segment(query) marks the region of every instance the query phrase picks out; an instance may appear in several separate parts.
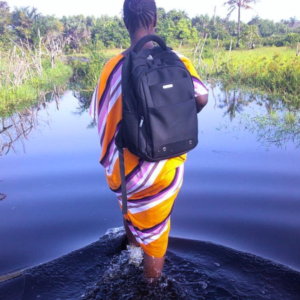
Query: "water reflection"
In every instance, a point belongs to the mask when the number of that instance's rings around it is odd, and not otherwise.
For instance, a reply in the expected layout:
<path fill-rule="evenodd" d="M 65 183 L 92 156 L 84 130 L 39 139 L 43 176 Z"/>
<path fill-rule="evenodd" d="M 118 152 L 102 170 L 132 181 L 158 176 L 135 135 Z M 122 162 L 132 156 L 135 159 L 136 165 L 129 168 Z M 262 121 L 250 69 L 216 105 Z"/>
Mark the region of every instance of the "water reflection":
<path fill-rule="evenodd" d="M 231 90 L 226 87 L 216 86 L 211 88 L 212 93 L 215 103 L 215 109 L 220 109 L 225 110 L 224 117 L 229 116 L 230 123 L 224 121 L 218 129 L 235 132 L 243 132 L 247 131 L 256 135 L 257 142 L 268 149 L 272 146 L 280 148 L 286 148 L 288 144 L 292 144 L 296 148 L 300 148 L 300 115 L 297 108 L 294 104 L 284 103 L 278 98 L 271 98 L 266 95 L 261 95 L 249 92 L 245 92 L 241 90 Z"/>
<path fill-rule="evenodd" d="M 93 92 L 89 91 L 73 91 L 73 95 L 78 101 L 78 107 L 76 108 L 76 112 L 73 112 L 78 115 L 82 115 L 88 111 L 91 101 Z M 97 126 L 96 122 L 92 121 L 91 121 L 87 128 L 89 129 L 94 128 Z"/>
<path fill-rule="evenodd" d="M 281 99 L 254 92 L 248 92 L 228 86 L 216 85 L 210 85 L 210 90 L 211 98 L 214 102 L 214 109 L 223 111 L 224 122 L 218 129 L 234 132 L 249 132 L 256 135 L 257 142 L 264 146 L 268 149 L 272 146 L 284 148 L 291 143 L 297 148 L 300 147 L 300 116 L 294 104 L 284 103 Z M 92 95 L 92 91 L 73 91 L 74 97 L 78 99 L 78 105 L 75 114 L 81 115 L 85 113 L 89 107 Z M 93 128 L 97 125 L 92 121 L 87 128 Z M 230 123 L 225 122 L 228 115 Z"/>
<path fill-rule="evenodd" d="M 247 94 L 242 92 L 238 90 L 232 90 L 218 86 L 212 86 L 211 89 L 211 93 L 214 99 L 215 103 L 215 109 L 220 109 L 225 110 L 224 115 L 224 116 L 228 115 L 229 116 L 231 121 L 235 118 L 237 114 L 239 114 L 243 112 L 245 107 L 249 105 L 251 102 L 255 101 L 255 95 Z"/>
<path fill-rule="evenodd" d="M 90 105 L 91 100 L 93 92 L 87 91 L 73 91 L 73 95 L 77 100 L 78 98 L 78 107 L 76 111 L 79 115 L 81 115 L 86 112 Z"/>
<path fill-rule="evenodd" d="M 265 101 L 232 91 L 228 95 L 222 90 L 216 87 L 208 105 L 199 117 L 199 125 L 201 137 L 201 145 L 189 154 L 186 166 L 185 182 L 174 211 L 172 235 L 191 239 L 211 241 L 270 258 L 299 269 L 300 236 L 299 229 L 300 194 L 299 185 L 299 152 L 294 150 L 272 149 L 272 154 L 259 147 L 256 141 L 257 129 L 252 133 L 245 126 L 245 119 L 240 123 L 242 117 L 247 114 L 253 118 L 258 115 L 268 116 L 279 107 L 278 112 L 283 111 L 287 112 L 288 108 L 280 108 L 280 102 Z M 0 275 L 7 273 L 25 266 L 31 266 L 60 256 L 94 241 L 110 227 L 121 226 L 122 222 L 114 195 L 107 187 L 105 176 L 97 162 L 99 157 L 99 141 L 96 130 L 85 130 L 91 119 L 86 112 L 89 105 L 90 96 L 84 93 L 76 94 L 77 101 L 69 90 L 58 102 L 39 104 L 31 112 L 38 122 L 37 129 L 44 134 L 34 134 L 35 129 L 31 129 L 29 142 L 24 138 L 27 155 L 14 155 L 13 151 L 0 159 L 0 192 L 9 196 L 0 205 L 1 224 L 0 229 L 0 256 L 6 259 L 0 263 Z M 216 131 L 216 126 L 225 122 L 230 130 L 229 135 Z M 242 141 L 235 138 L 233 132 L 235 126 L 246 138 Z M 5 122 L 6 127 L 14 124 Z M 13 147 L 18 150 L 16 141 Z M 51 126 L 45 125 L 45 119 Z M 287 116 L 282 121 L 292 118 Z M 20 120 L 16 113 L 15 119 Z M 3 132 L 0 137 L 3 141 Z M 26 118 L 30 120 L 30 114 Z"/>
<path fill-rule="evenodd" d="M 55 88 L 50 92 L 43 96 L 43 100 L 39 100 L 37 104 L 33 106 L 27 108 L 20 112 L 17 112 L 12 115 L 8 117 L 1 117 L 0 120 L 1 125 L 0 130 L 0 156 L 7 155 L 10 151 L 17 152 L 17 146 L 21 145 L 24 153 L 26 152 L 25 145 L 25 141 L 28 140 L 29 136 L 33 131 L 38 129 L 42 125 L 49 124 L 50 115 L 46 112 L 46 118 L 41 119 L 39 112 L 42 111 L 47 111 L 47 103 L 54 101 L 56 102 L 56 109 L 59 110 L 60 98 L 63 92 L 64 91 L 59 89 Z"/>
<path fill-rule="evenodd" d="M 286 148 L 288 144 L 292 144 L 296 148 L 300 148 L 300 114 L 294 111 L 286 112 L 279 112 L 275 111 L 267 115 L 262 115 L 252 116 L 248 114 L 243 115 L 240 120 L 241 125 L 247 130 L 251 132 L 255 132 L 257 136 L 257 140 L 262 143 L 265 147 L 270 148 L 271 146 L 275 146 L 281 148 Z"/>

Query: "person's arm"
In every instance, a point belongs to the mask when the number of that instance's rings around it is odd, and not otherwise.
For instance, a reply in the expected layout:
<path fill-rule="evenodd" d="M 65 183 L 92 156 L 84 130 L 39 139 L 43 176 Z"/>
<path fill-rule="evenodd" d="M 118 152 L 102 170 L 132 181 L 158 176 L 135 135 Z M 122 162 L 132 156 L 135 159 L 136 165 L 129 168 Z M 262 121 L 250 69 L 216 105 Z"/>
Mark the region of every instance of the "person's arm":
<path fill-rule="evenodd" d="M 198 113 L 205 107 L 208 102 L 208 90 L 201 80 L 196 70 L 190 60 L 184 56 L 177 52 L 175 52 L 185 65 L 187 69 L 190 73 L 192 77 L 193 82 L 195 91 L 195 97 L 196 101 L 197 113 Z"/>
<path fill-rule="evenodd" d="M 207 105 L 208 101 L 208 94 L 204 94 L 206 95 L 197 95 L 196 98 L 197 113 L 201 112 L 202 109 Z"/>
<path fill-rule="evenodd" d="M 195 91 L 195 97 L 196 101 L 197 113 L 198 113 L 207 105 L 208 101 L 208 90 L 204 84 L 202 82 L 198 76 L 196 73 L 197 77 L 193 76 L 193 80 Z"/>

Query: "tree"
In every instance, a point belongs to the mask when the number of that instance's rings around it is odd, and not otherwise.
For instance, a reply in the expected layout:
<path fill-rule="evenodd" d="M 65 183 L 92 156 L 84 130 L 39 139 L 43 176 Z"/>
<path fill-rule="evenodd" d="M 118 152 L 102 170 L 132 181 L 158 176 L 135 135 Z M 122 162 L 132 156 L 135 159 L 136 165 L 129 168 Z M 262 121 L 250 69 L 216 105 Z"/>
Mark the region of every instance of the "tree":
<path fill-rule="evenodd" d="M 248 25 L 258 25 L 259 24 L 261 19 L 260 18 L 258 15 L 254 17 L 248 22 Z"/>
<path fill-rule="evenodd" d="M 293 28 L 296 24 L 298 21 L 296 17 L 292 17 L 292 19 L 291 17 L 289 23 L 290 27 L 292 27 Z"/>
<path fill-rule="evenodd" d="M 192 20 L 192 26 L 196 28 L 199 32 L 201 32 L 204 37 L 208 32 L 207 32 L 207 28 L 209 25 L 211 21 L 211 19 L 207 13 L 206 15 L 202 15 L 194 17 Z"/>
<path fill-rule="evenodd" d="M 33 7 L 34 8 L 27 7 L 23 7 L 21 8 L 17 8 L 12 12 L 11 21 L 12 26 L 16 33 L 18 37 L 22 40 L 27 40 L 31 43 L 33 43 L 32 29 L 37 20 L 41 15 L 37 13 L 37 9 Z"/>
<path fill-rule="evenodd" d="M 241 39 L 242 39 L 244 43 L 248 45 L 248 48 L 253 48 L 254 44 L 257 44 L 259 40 L 258 27 L 255 25 L 245 25 L 242 27 L 241 34 Z"/>
<path fill-rule="evenodd" d="M 249 9 L 254 9 L 250 5 L 258 2 L 258 0 L 229 0 L 224 3 L 225 6 L 229 6 L 228 11 L 229 11 L 227 17 L 228 19 L 237 8 L 238 10 L 238 23 L 237 38 L 237 42 L 236 47 L 239 47 L 240 45 L 241 31 L 241 10 L 244 9 L 248 10 Z"/>
<path fill-rule="evenodd" d="M 86 18 L 82 15 L 78 15 L 80 16 L 63 17 L 61 21 L 63 23 L 64 27 L 64 31 L 63 33 L 65 42 L 69 47 L 69 48 L 73 50 L 77 50 L 80 52 L 82 49 L 83 45 L 87 45 L 91 36 L 91 31 L 89 27 L 88 25 L 87 27 Z"/>
<path fill-rule="evenodd" d="M 10 9 L 6 1 L 0 1 L 0 37 L 5 35 L 7 33 L 9 22 L 10 24 Z"/>
<path fill-rule="evenodd" d="M 265 38 L 271 36 L 276 33 L 277 30 L 276 25 L 273 20 L 267 20 L 261 19 L 259 22 L 258 26 L 260 34 L 263 38 Z"/>
<path fill-rule="evenodd" d="M 187 19 L 189 18 L 187 13 L 185 11 L 179 10 L 172 10 L 170 11 L 166 14 L 167 19 L 168 18 L 171 19 L 174 23 L 176 26 L 178 22 L 182 19 Z"/>

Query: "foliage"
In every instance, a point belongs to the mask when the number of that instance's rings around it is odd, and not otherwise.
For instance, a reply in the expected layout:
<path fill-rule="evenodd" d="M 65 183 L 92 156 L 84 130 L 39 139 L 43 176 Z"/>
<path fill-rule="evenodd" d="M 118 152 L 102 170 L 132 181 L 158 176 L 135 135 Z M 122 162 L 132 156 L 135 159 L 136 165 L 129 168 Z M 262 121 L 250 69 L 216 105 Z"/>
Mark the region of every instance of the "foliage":
<path fill-rule="evenodd" d="M 229 18 L 233 12 L 237 9 L 238 11 L 238 21 L 237 38 L 237 42 L 236 46 L 238 47 L 240 46 L 241 30 L 241 10 L 243 9 L 247 10 L 249 9 L 253 9 L 253 7 L 251 5 L 256 3 L 258 1 L 256 0 L 228 0 L 223 4 L 229 6 L 227 18 Z"/>
<path fill-rule="evenodd" d="M 77 89 L 82 90 L 86 92 L 93 92 L 99 80 L 100 74 L 107 60 L 107 57 L 104 52 L 95 47 L 89 48 L 89 58 L 88 62 L 83 62 L 79 60 L 75 60 L 70 63 L 73 69 L 73 77 L 72 75 L 73 80 L 77 85 Z"/>
<path fill-rule="evenodd" d="M 59 40 L 59 44 L 63 47 L 64 52 L 70 54 L 86 52 L 88 48 L 95 44 L 102 45 L 107 48 L 125 48 L 129 46 L 130 39 L 122 18 L 118 16 L 112 17 L 106 15 L 99 17 L 87 17 L 82 15 L 59 18 L 40 14 L 35 8 L 27 7 L 14 8 L 11 12 L 6 1 L 0 1 L 0 48 L 5 49 L 8 39 L 18 42 L 29 42 L 31 46 L 36 46 L 40 43 L 39 34 L 46 41 Z M 286 36 L 292 33 L 300 33 L 300 24 L 296 18 L 292 18 L 275 23 L 274 21 L 260 19 L 258 16 L 254 18 L 247 24 L 238 18 L 238 22 L 216 16 L 200 15 L 190 18 L 185 11 L 177 10 L 166 11 L 162 8 L 158 8 L 158 16 L 157 33 L 163 37 L 170 46 L 175 47 L 179 45 L 196 45 L 198 41 L 206 36 L 211 39 L 226 41 L 228 45 L 233 38 L 235 48 L 237 39 L 239 45 L 246 48 L 251 39 L 257 45 L 268 45 L 272 44 L 279 46 L 294 43 L 295 39 L 290 40 Z M 250 9 L 255 0 L 228 0 L 225 4 L 229 6 L 229 15 L 236 9 Z"/>
<path fill-rule="evenodd" d="M 299 129 L 300 123 L 300 117 L 299 112 L 293 111 L 288 111 L 284 113 L 279 113 L 275 111 L 266 115 L 262 115 L 258 114 L 254 116 L 248 114 L 244 114 L 240 122 L 241 125 L 248 130 L 257 134 L 257 138 L 263 143 L 263 145 L 269 148 L 273 145 L 280 148 L 286 148 L 290 144 L 294 145 L 295 149 L 300 147 L 300 133 Z"/>
<path fill-rule="evenodd" d="M 221 79 L 225 82 L 240 86 L 248 86 L 258 88 L 266 93 L 279 96 L 286 102 L 291 103 L 299 103 L 300 85 L 299 87 L 300 73 L 300 61 L 293 50 L 285 48 L 262 48 L 254 50 L 233 51 L 232 53 L 222 51 L 215 53 L 214 59 L 206 59 L 205 56 L 200 68 L 202 75 L 206 74 L 210 77 L 217 77 Z"/>
<path fill-rule="evenodd" d="M 296 44 L 300 42 L 300 22 L 295 18 L 276 22 L 255 17 L 247 24 L 242 22 L 240 18 L 236 21 L 208 15 L 198 15 L 193 18 L 189 18 L 185 11 L 177 10 L 166 11 L 162 8 L 158 8 L 158 16 L 157 33 L 162 36 L 170 46 L 179 50 L 190 57 L 198 67 L 202 77 L 207 78 L 217 77 L 227 82 L 252 86 L 273 94 L 284 94 L 284 101 L 295 101 L 299 88 L 296 83 L 299 79 L 299 59 L 295 57 Z M 6 1 L 0 1 L 0 85 L 4 86 L 1 91 L 5 97 L 12 97 L 12 93 L 26 94 L 25 98 L 32 98 L 38 86 L 44 86 L 45 82 L 41 83 L 41 75 L 46 76 L 44 71 L 50 70 L 49 63 L 53 68 L 57 60 L 59 65 L 55 69 L 54 73 L 61 69 L 66 71 L 62 77 L 67 77 L 68 69 L 59 62 L 62 55 L 72 56 L 85 55 L 89 56 L 90 61 L 86 63 L 74 60 L 70 63 L 73 68 L 73 79 L 78 80 L 83 90 L 92 91 L 107 57 L 106 52 L 126 48 L 130 45 L 130 39 L 121 17 L 117 16 L 86 17 L 82 15 L 59 18 L 40 14 L 35 8 L 25 7 L 10 9 Z M 36 54 L 29 57 L 19 56 L 18 60 L 9 60 L 11 48 L 11 42 L 20 45 L 30 51 L 47 54 L 47 59 L 42 58 L 43 63 L 39 62 L 40 68 L 35 65 L 27 64 L 29 60 L 36 60 Z M 230 15 L 235 9 L 250 9 L 255 0 L 227 0 Z M 285 48 L 276 52 L 275 48 L 248 52 L 244 51 L 240 52 L 234 51 L 237 45 L 242 49 L 257 48 L 263 46 L 292 47 L 294 51 Z M 14 73 L 7 71 L 11 64 L 20 68 L 14 67 Z M 8 86 L 13 82 L 14 90 Z M 274 55 L 275 51 L 279 56 Z"/>
<path fill-rule="evenodd" d="M 71 75 L 71 68 L 58 60 L 54 68 L 52 68 L 50 59 L 46 56 L 42 57 L 41 53 L 30 49 L 25 48 L 19 45 L 15 45 L 13 49 L 7 54 L 2 56 L 0 63 L 0 117 L 6 116 L 12 114 L 13 112 L 33 103 L 43 94 L 48 91 L 52 91 L 55 86 L 63 86 L 68 82 Z"/>

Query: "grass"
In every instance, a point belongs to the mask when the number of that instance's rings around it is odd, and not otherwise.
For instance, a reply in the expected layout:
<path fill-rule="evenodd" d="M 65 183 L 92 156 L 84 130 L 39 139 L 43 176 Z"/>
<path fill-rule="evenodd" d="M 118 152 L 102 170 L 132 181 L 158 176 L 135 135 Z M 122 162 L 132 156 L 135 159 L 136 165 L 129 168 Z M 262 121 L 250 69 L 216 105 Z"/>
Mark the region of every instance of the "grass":
<path fill-rule="evenodd" d="M 299 104 L 300 85 L 298 84 L 300 79 L 300 58 L 294 50 L 284 47 L 280 48 L 270 47 L 251 50 L 232 51 L 230 54 L 229 51 L 222 51 L 215 53 L 213 58 L 206 59 L 204 58 L 200 67 L 200 72 L 204 78 L 215 78 L 221 80 L 225 85 L 240 86 L 244 86 L 252 89 L 256 89 L 262 93 L 268 94 L 272 96 L 279 97 L 286 103 Z"/>
<path fill-rule="evenodd" d="M 207 43 L 203 50 L 202 59 L 199 64 L 199 52 L 194 58 L 194 50 L 190 47 L 183 47 L 180 49 L 175 49 L 190 58 L 194 63 L 198 70 L 199 75 L 205 80 L 212 82 L 219 81 L 228 88 L 242 88 L 260 94 L 268 94 L 270 97 L 280 99 L 285 103 L 296 105 L 300 105 L 300 84 L 300 56 L 296 57 L 296 49 L 292 49 L 287 47 L 276 47 L 260 48 L 253 50 L 240 50 L 226 51 L 222 46 L 218 48 L 212 43 Z M 122 52 L 122 49 L 104 49 L 102 52 L 96 49 L 85 55 L 91 59 L 90 64 L 78 63 L 74 69 L 80 76 L 83 89 L 91 91 L 96 85 L 104 63 L 110 58 Z M 199 51 L 203 47 L 200 45 Z M 97 58 L 99 63 L 97 65 Z"/>
<path fill-rule="evenodd" d="M 13 114 L 13 113 L 36 103 L 41 96 L 43 96 L 49 92 L 53 91 L 54 88 L 65 86 L 69 81 L 72 74 L 72 68 L 58 61 L 56 65 L 53 69 L 49 66 L 45 66 L 42 76 L 35 76 L 25 82 L 21 85 L 15 86 L 10 85 L 4 86 L 0 89 L 0 116 L 1 118 L 9 116 Z"/>

